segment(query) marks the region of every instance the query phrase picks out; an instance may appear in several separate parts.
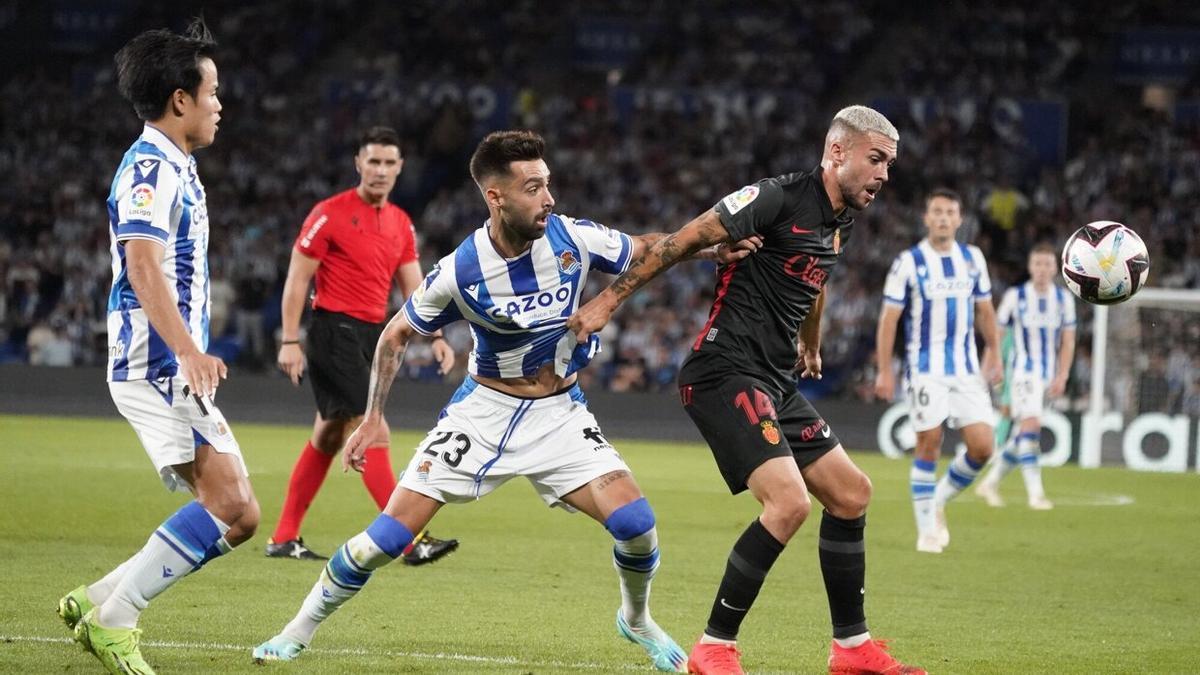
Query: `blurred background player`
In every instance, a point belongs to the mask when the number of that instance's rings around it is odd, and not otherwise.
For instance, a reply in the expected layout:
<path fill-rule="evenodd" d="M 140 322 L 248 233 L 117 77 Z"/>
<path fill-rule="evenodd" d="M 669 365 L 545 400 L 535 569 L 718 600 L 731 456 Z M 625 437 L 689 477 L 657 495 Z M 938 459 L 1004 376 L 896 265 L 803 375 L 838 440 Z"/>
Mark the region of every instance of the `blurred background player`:
<path fill-rule="evenodd" d="M 209 339 L 208 252 L 210 230 L 204 191 L 192 151 L 213 144 L 221 116 L 213 38 L 201 20 L 194 21 L 182 36 L 163 30 L 146 31 L 130 41 L 116 55 L 118 88 L 145 124 L 142 134 L 125 154 L 113 180 L 108 199 L 113 281 L 108 307 L 109 351 L 108 377 L 110 393 L 119 411 L 132 425 L 165 485 L 171 490 L 191 491 L 195 498 L 157 527 L 141 550 L 97 582 L 77 588 L 60 600 L 58 611 L 79 642 L 112 673 L 153 673 L 140 653 L 138 619 L 151 600 L 185 576 L 250 538 L 257 529 L 259 510 L 237 442 L 213 400 L 219 380 L 227 375 L 223 361 L 205 354 Z"/>
<path fill-rule="evenodd" d="M 403 167 L 399 135 L 388 127 L 372 127 L 361 136 L 354 159 L 359 185 L 318 203 L 307 217 L 293 247 L 282 297 L 282 336 L 277 363 L 295 385 L 299 385 L 307 365 L 317 406 L 312 435 L 294 466 L 277 527 L 265 547 L 268 558 L 326 559 L 308 548 L 299 535 L 301 524 L 349 432 L 359 424 L 366 409 L 371 361 L 385 321 L 394 278 L 407 299 L 422 281 L 415 229 L 407 212 L 387 200 Z M 381 511 L 397 483 L 390 462 L 388 434 L 367 450 L 361 479 Z M 412 565 L 433 561 L 458 547 L 457 540 L 439 540 L 421 532 L 405 552 L 404 560 Z M 442 374 L 454 366 L 454 350 L 438 333 L 431 347 Z M 299 326 L 310 283 L 316 277 L 307 337 L 307 358 L 300 346 Z"/>
<path fill-rule="evenodd" d="M 339 548 L 296 614 L 280 633 L 252 651 L 256 661 L 295 659 L 310 643 L 321 623 L 365 585 L 373 571 L 391 562 L 446 503 L 477 501 L 513 477 L 526 476 L 547 505 L 582 511 L 605 527 L 614 539 L 613 562 L 619 576 L 622 604 L 615 615 L 619 634 L 643 648 L 660 671 L 682 670 L 687 656 L 652 619 L 648 604 L 652 580 L 660 564 L 654 513 L 623 460 L 603 435 L 579 386 L 577 372 L 589 363 L 601 346 L 596 336 L 580 346 L 565 326 L 591 271 L 617 275 L 664 234 L 631 237 L 593 222 L 555 215 L 543 138 L 527 130 L 489 133 L 480 143 L 469 164 L 491 218 L 434 267 L 422 285 L 385 327 L 372 365 L 369 413 L 345 445 L 344 466 L 360 469 L 366 448 L 388 432 L 381 413 L 410 338 L 415 334 L 429 335 L 456 321 L 469 320 L 474 339 L 468 375 L 414 455 L 385 511 L 364 531 Z"/>
<path fill-rule="evenodd" d="M 764 179 L 731 194 L 656 245 L 613 284 L 577 312 L 568 324 L 581 340 L 604 327 L 617 307 L 640 287 L 701 247 L 759 236 L 765 245 L 757 254 L 721 268 L 711 312 L 679 374 L 680 394 L 686 411 L 708 443 L 722 475 L 734 495 L 748 489 L 764 508 L 733 545 L 704 631 L 689 656 L 689 672 L 705 675 L 741 675 L 738 632 L 774 563 L 810 513 L 809 491 L 824 505 L 817 550 L 830 608 L 833 639 L 827 664 L 831 673 L 925 673 L 921 668 L 901 664 L 870 636 L 865 617 L 865 513 L 871 494 L 871 481 L 849 458 L 836 435 L 797 388 L 797 376 L 821 379 L 820 324 L 830 271 L 837 265 L 855 220 L 849 209 L 864 210 L 887 181 L 897 151 L 899 132 L 881 113 L 860 105 L 839 110 L 826 133 L 821 165 L 813 170 Z"/>
<path fill-rule="evenodd" d="M 916 245 L 896 256 L 885 283 L 876 341 L 877 375 L 875 387 L 877 397 L 890 401 L 895 395 L 895 379 L 891 362 L 897 329 L 902 313 L 905 317 L 905 384 L 910 412 L 909 419 L 918 436 L 910 477 L 913 505 L 918 531 L 917 551 L 939 553 L 950 543 L 944 510 L 946 503 L 971 484 L 993 453 L 993 413 L 987 381 L 999 382 L 1002 377 L 999 355 L 999 338 L 987 264 L 979 247 L 956 242 L 955 233 L 962 224 L 961 197 L 949 189 L 935 189 L 927 196 L 924 217 L 927 236 Z M 943 437 L 943 424 L 959 430 L 968 451 L 954 458 L 939 482 L 935 474 Z M 976 329 L 987 343 L 981 371 L 975 340 Z"/>
<path fill-rule="evenodd" d="M 1063 395 L 1073 359 L 1076 333 L 1076 314 L 1073 296 L 1054 283 L 1058 270 L 1058 254 L 1052 245 L 1044 243 L 1033 247 L 1028 258 L 1029 281 L 1006 290 L 997 313 L 999 324 L 1007 329 L 1006 341 L 1012 340 L 1011 356 L 1006 359 L 1008 405 L 1007 417 L 1017 426 L 1016 433 L 1006 439 L 1000 456 L 975 490 L 992 506 L 1004 506 L 998 488 L 1003 477 L 1019 464 L 1026 488 L 1029 508 L 1048 511 L 1054 504 L 1045 495 L 1039 462 L 1042 413 L 1047 399 Z"/>

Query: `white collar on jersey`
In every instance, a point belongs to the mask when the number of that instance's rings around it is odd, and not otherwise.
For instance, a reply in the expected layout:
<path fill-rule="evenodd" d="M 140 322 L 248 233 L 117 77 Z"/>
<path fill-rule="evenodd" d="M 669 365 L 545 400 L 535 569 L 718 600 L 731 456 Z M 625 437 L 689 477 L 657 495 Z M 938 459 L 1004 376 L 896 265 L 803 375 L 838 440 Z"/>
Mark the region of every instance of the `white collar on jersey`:
<path fill-rule="evenodd" d="M 190 165 L 191 161 L 191 157 L 183 152 L 165 133 L 153 126 L 147 123 L 144 127 L 142 138 L 155 146 L 165 154 L 169 160 L 179 163 L 181 167 L 186 167 Z"/>

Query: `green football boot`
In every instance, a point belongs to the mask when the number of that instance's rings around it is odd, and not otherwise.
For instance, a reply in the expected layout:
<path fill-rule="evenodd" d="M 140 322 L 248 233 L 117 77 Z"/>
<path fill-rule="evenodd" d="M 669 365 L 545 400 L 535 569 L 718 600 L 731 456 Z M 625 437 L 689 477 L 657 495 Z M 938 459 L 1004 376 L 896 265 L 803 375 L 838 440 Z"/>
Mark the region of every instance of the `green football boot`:
<path fill-rule="evenodd" d="M 57 609 L 58 614 L 69 630 L 73 630 L 82 617 L 94 608 L 86 592 L 86 586 L 80 586 L 70 592 L 59 601 Z"/>
<path fill-rule="evenodd" d="M 96 618 L 96 610 L 92 609 L 79 620 L 75 628 L 75 639 L 96 656 L 109 673 L 131 675 L 154 675 L 154 671 L 144 659 L 139 648 L 141 629 L 106 628 L 98 624 Z"/>

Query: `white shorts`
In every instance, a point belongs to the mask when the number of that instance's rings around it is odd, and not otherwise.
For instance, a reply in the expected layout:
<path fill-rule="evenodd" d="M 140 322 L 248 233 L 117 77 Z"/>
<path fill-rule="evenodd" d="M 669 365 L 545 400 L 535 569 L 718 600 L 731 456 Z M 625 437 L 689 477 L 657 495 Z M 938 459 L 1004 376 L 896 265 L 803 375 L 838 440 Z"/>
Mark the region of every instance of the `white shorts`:
<path fill-rule="evenodd" d="M 404 487 L 444 503 L 470 501 L 484 496 L 515 476 L 526 476 L 546 504 L 571 509 L 560 498 L 597 478 L 613 471 L 630 470 L 602 433 L 577 384 L 563 393 L 537 399 L 517 398 L 486 387 L 468 376 L 442 413 L 437 425 L 420 443 L 398 483 Z"/>
<path fill-rule="evenodd" d="M 243 475 L 249 476 L 238 444 L 222 414 L 209 398 L 203 399 L 203 407 L 191 396 L 185 396 L 182 390 L 187 383 L 181 376 L 157 380 L 136 380 L 121 382 L 109 382 L 110 393 L 119 411 L 133 427 L 167 489 L 173 491 L 190 491 L 190 486 L 173 470 L 172 465 L 194 462 L 196 446 L 210 444 L 217 452 L 235 455 L 242 467 Z"/>
<path fill-rule="evenodd" d="M 1044 384 L 1041 378 L 1036 375 L 1027 373 L 1013 373 L 1009 385 L 1010 410 L 1009 417 L 1017 421 L 1029 418 L 1040 418 L 1043 412 L 1044 402 Z"/>
<path fill-rule="evenodd" d="M 906 388 L 910 411 L 910 421 L 915 431 L 926 431 L 937 427 L 944 422 L 951 428 L 960 428 L 976 423 L 983 423 L 994 427 L 994 414 L 988 389 L 982 377 L 976 375 L 964 376 L 954 376 L 915 374 L 909 377 Z"/>

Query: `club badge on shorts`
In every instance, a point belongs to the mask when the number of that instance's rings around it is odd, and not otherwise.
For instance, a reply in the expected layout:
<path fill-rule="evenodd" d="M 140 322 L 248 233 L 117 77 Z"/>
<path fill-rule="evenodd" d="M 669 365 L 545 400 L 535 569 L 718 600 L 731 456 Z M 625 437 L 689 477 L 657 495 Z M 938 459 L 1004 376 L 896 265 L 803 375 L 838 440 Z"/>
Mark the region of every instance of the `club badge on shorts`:
<path fill-rule="evenodd" d="M 762 435 L 767 442 L 773 445 L 779 444 L 781 437 L 779 428 L 773 420 L 765 420 L 760 423 Z"/>

